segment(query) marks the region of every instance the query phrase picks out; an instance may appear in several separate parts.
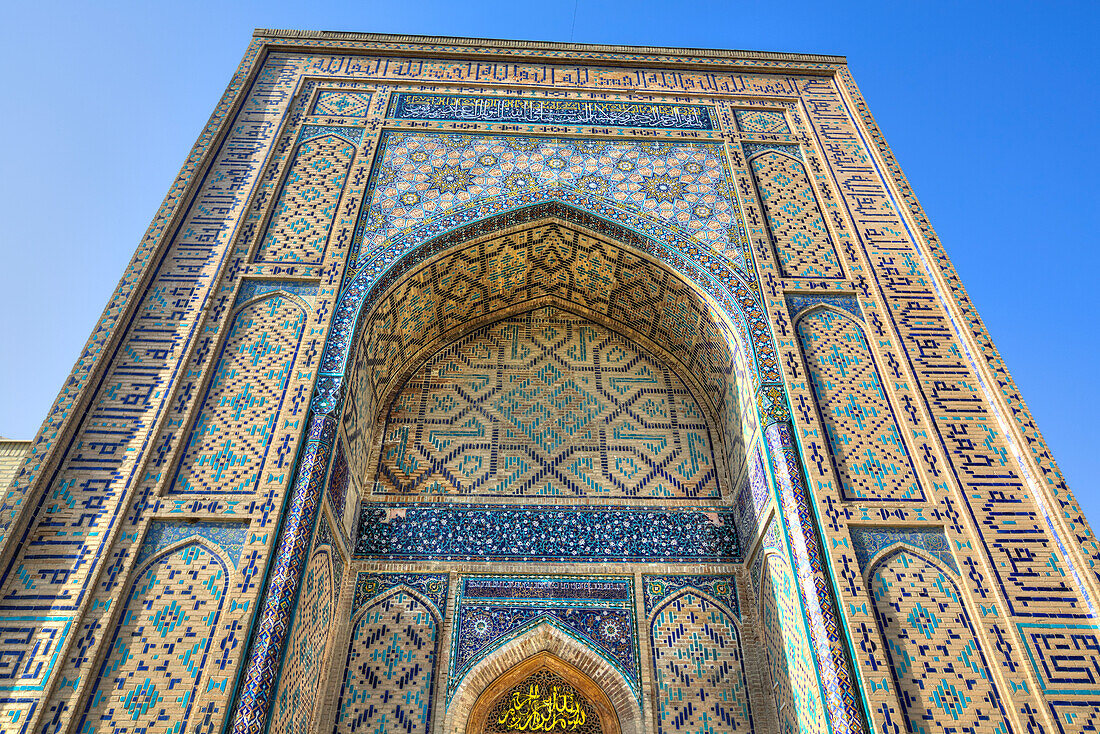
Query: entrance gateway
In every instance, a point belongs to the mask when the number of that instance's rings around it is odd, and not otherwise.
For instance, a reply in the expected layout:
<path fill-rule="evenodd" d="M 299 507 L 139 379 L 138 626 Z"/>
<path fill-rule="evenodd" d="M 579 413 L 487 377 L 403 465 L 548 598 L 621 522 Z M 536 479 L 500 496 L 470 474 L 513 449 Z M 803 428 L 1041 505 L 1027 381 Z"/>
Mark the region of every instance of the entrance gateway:
<path fill-rule="evenodd" d="M 502 734 L 506 732 L 842 734 L 1084 734 L 1100 725 L 1100 639 L 1095 622 L 1100 551 L 943 249 L 872 119 L 842 57 L 809 55 L 260 30 L 171 190 L 0 509 L 0 723 L 3 732 Z"/>

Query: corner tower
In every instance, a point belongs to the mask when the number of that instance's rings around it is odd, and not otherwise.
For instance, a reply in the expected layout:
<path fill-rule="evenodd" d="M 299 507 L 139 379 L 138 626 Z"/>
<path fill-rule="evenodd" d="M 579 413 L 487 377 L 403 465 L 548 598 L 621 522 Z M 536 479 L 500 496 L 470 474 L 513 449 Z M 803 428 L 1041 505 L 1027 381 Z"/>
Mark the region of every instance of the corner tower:
<path fill-rule="evenodd" d="M 869 113 L 842 58 L 809 55 L 260 30 L 138 250 L 0 507 L 0 728 L 14 732 L 423 732 L 746 732 L 796 734 L 1091 732 L 1100 724 L 1097 544 L 944 251 Z"/>

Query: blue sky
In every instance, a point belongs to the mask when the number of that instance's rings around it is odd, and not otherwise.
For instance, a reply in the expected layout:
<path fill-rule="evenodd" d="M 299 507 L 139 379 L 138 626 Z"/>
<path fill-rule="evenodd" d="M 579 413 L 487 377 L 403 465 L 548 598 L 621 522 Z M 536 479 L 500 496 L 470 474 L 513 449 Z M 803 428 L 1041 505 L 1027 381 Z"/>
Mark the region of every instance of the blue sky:
<path fill-rule="evenodd" d="M 1099 3 L 672 2 L 603 0 L 524 2 L 401 2 L 4 3 L 0 10 L 0 63 L 5 71 L 0 123 L 5 142 L 0 155 L 0 435 L 30 439 L 44 416 L 165 192 L 243 54 L 254 26 L 557 40 L 591 42 L 845 54 L 865 97 L 942 239 L 1069 481 L 1094 523 L 1100 521 L 1100 449 L 1087 427 L 1100 419 L 1100 386 L 1093 375 L 1100 356 L 1092 308 L 1096 297 L 1098 184 L 1097 169 Z"/>

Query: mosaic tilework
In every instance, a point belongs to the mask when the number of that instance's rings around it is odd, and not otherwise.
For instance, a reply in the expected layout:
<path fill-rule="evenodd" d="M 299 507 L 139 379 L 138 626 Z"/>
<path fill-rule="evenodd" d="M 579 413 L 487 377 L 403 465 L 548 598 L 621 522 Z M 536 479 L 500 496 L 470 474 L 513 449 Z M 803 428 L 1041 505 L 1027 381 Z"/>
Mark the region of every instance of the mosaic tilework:
<path fill-rule="evenodd" d="M 959 485 L 959 505 L 952 498 L 950 512 L 964 511 L 982 531 L 980 545 L 993 578 L 972 567 L 967 576 L 973 575 L 978 595 L 988 595 L 993 584 L 1002 592 L 1009 614 L 1024 617 L 1084 618 L 1091 615 L 1084 585 L 1074 582 L 1073 551 L 1058 536 L 1057 521 L 1047 509 L 1044 488 L 1056 494 L 1063 485 L 1029 414 L 1002 363 L 948 259 L 898 168 L 883 172 L 866 150 L 875 145 L 889 161 L 893 159 L 865 107 L 852 111 L 833 81 L 804 82 L 801 93 L 810 106 L 809 120 L 818 135 L 826 129 L 830 141 L 822 147 L 845 206 L 855 226 L 854 238 L 874 270 L 874 285 L 883 300 L 893 306 L 884 310 L 882 319 L 903 345 L 897 356 L 914 372 L 923 402 L 932 419 L 926 462 L 936 471 L 942 471 L 935 452 L 942 451 L 950 480 Z M 1046 475 L 1034 479 L 1006 427 L 1014 419 Z M 928 261 L 916 243 L 920 238 L 898 214 L 906 208 L 919 219 L 935 260 Z M 1083 523 L 1074 532 L 1076 543 L 1094 558 L 1100 558 L 1100 547 Z M 998 396 L 976 369 L 980 358 L 986 359 L 1004 394 Z M 968 314 L 964 323 L 957 323 L 944 308 L 941 299 L 953 300 Z M 1071 497 L 1063 496 L 1066 524 L 1075 524 L 1079 513 Z M 896 201 L 883 177 L 892 176 L 907 200 Z M 869 140 L 851 121 L 856 113 L 877 137 Z M 949 283 L 950 292 L 939 292 L 938 280 L 928 275 L 937 270 Z M 967 341 L 977 339 L 983 354 L 974 353 Z M 1003 396 L 1011 410 L 996 407 Z"/>
<path fill-rule="evenodd" d="M 806 632 L 798 599 L 797 582 L 789 566 L 776 555 L 769 555 L 764 564 L 761 595 L 764 627 L 763 632 L 773 685 L 773 695 L 780 717 L 782 731 L 824 734 L 828 729 L 816 674 L 815 658 Z"/>
<path fill-rule="evenodd" d="M 854 321 L 829 310 L 818 310 L 807 315 L 798 322 L 797 332 L 806 360 L 813 391 L 826 431 L 826 441 L 838 473 L 843 497 L 853 499 L 920 501 L 924 499 L 906 442 L 863 331 Z"/>
<path fill-rule="evenodd" d="M 464 576 L 460 581 L 455 617 L 449 677 L 449 692 L 453 692 L 470 668 L 480 659 L 505 642 L 543 623 L 551 623 L 596 651 L 621 672 L 636 692 L 640 684 L 634 616 L 634 601 L 631 579 L 622 577 L 578 576 Z"/>
<path fill-rule="evenodd" d="M 760 531 L 767 507 L 772 498 L 771 491 L 764 463 L 763 448 L 757 443 L 750 456 L 746 474 L 737 491 L 736 504 L 736 527 L 743 546 L 748 547 L 754 542 Z"/>
<path fill-rule="evenodd" d="M 857 299 L 854 295 L 827 294 L 815 294 L 799 293 L 797 294 L 787 294 L 786 299 L 792 319 L 797 320 L 802 313 L 818 306 L 827 305 L 848 313 L 862 322 L 864 318 Z"/>
<path fill-rule="evenodd" d="M 172 491 L 194 493 L 241 493 L 253 491 L 260 481 L 259 471 L 270 445 L 306 318 L 303 306 L 290 297 L 276 293 L 241 309 L 235 316 L 190 436 Z"/>
<path fill-rule="evenodd" d="M 358 439 L 373 425 L 374 415 L 394 379 L 441 333 L 501 308 L 551 295 L 608 317 L 612 326 L 655 342 L 680 363 L 680 373 L 694 378 L 727 430 L 726 461 L 735 476 L 743 462 L 743 436 L 756 433 L 747 355 L 740 349 L 741 340 L 729 333 L 698 295 L 669 271 L 617 246 L 550 221 L 461 249 L 405 275 L 405 280 L 377 303 L 366 317 L 347 371 L 348 396 L 343 421 L 352 454 L 348 461 L 363 474 L 369 461 Z M 354 310 L 345 317 L 354 321 Z"/>
<path fill-rule="evenodd" d="M 550 125 L 573 124 L 605 126 L 699 130 L 710 130 L 715 128 L 706 107 L 694 105 L 678 105 L 554 99 L 487 97 L 423 94 L 397 94 L 392 97 L 388 117 L 405 120 L 444 120 L 546 124 Z"/>
<path fill-rule="evenodd" d="M 106 732 L 120 734 L 137 730 L 175 732 L 184 730 L 191 714 L 192 704 L 200 692 L 200 681 L 212 647 L 229 586 L 229 571 L 222 559 L 199 543 L 191 543 L 155 560 L 134 580 L 108 647 L 108 656 L 100 669 L 97 684 L 88 701 L 77 729 L 83 734 Z"/>
<path fill-rule="evenodd" d="M 395 586 L 407 586 L 432 605 L 438 617 L 442 618 L 445 609 L 448 590 L 448 574 L 412 573 L 378 573 L 360 572 L 357 577 L 353 603 L 353 615 L 367 603 Z"/>
<path fill-rule="evenodd" d="M 355 554 L 361 557 L 395 560 L 484 560 L 597 562 L 606 561 L 728 561 L 741 557 L 732 512 L 709 507 L 675 509 L 603 506 L 596 509 L 528 505 L 520 509 L 499 505 L 458 505 L 432 506 L 408 504 L 384 505 L 365 503 L 361 512 Z M 546 528 L 554 528 L 554 534 L 546 534 Z"/>
<path fill-rule="evenodd" d="M 780 272 L 785 277 L 824 278 L 839 279 L 845 276 L 818 201 L 802 163 L 785 155 L 770 151 L 759 154 L 750 161 L 754 178 L 767 218 L 771 235 L 780 265 Z"/>
<path fill-rule="evenodd" d="M 783 113 L 778 111 L 748 110 L 735 110 L 734 114 L 738 128 L 741 132 L 750 133 L 772 133 L 789 134 L 790 130 Z"/>
<path fill-rule="evenodd" d="M 439 621 L 424 601 L 403 587 L 373 602 L 354 622 L 338 708 L 335 730 L 338 734 L 394 734 L 426 734 L 430 731 L 434 665 L 439 641 Z"/>
<path fill-rule="evenodd" d="M 397 395 L 387 421 L 378 474 L 374 486 L 374 494 L 556 495 L 650 498 L 720 498 L 709 431 L 703 411 L 676 373 L 632 342 L 604 327 L 550 306 L 486 326 L 452 344 L 424 363 Z"/>
<path fill-rule="evenodd" d="M 155 521 L 150 524 L 144 541 L 134 561 L 135 567 L 139 568 L 151 557 L 184 540 L 194 537 L 201 537 L 221 548 L 226 554 L 233 567 L 237 569 L 249 524 L 242 522 L 197 521 L 185 522 Z"/>
<path fill-rule="evenodd" d="M 851 526 L 849 530 L 852 541 L 852 547 L 861 569 L 866 570 L 870 562 L 884 550 L 902 544 L 909 545 L 924 551 L 937 558 L 957 574 L 959 571 L 948 541 L 942 529 Z"/>
<path fill-rule="evenodd" d="M 764 642 L 768 674 L 767 678 L 770 689 L 770 696 L 776 710 L 780 734 L 799 734 L 798 713 L 796 706 L 792 682 L 792 672 L 788 664 L 787 653 L 782 632 L 781 612 L 769 569 L 762 578 L 761 607 L 762 635 Z"/>
<path fill-rule="evenodd" d="M 986 661 L 954 581 L 944 572 L 920 557 L 903 549 L 877 564 L 871 578 L 871 590 L 877 620 L 887 644 L 886 649 L 910 731 L 928 734 L 943 732 L 1007 734 L 1010 730 Z"/>
<path fill-rule="evenodd" d="M 739 620 L 740 613 L 736 579 L 732 576 L 694 575 L 657 575 L 645 574 L 643 578 L 643 602 L 646 616 L 651 615 L 656 606 L 665 599 L 685 588 L 690 588 L 704 593 L 712 599 L 724 605 Z"/>
<path fill-rule="evenodd" d="M 289 262 L 307 264 L 319 264 L 323 255 L 337 207 L 356 149 L 354 145 L 339 137 L 325 136 L 310 139 L 300 144 L 296 152 L 274 208 L 267 230 L 256 256 L 257 262 Z"/>
<path fill-rule="evenodd" d="M 328 482 L 328 498 L 331 506 L 338 517 L 343 513 L 350 479 L 349 469 L 345 450 L 341 441 L 337 440 L 333 461 Z"/>
<path fill-rule="evenodd" d="M 370 93 L 339 90 L 321 90 L 317 96 L 311 114 L 316 115 L 329 115 L 343 117 L 362 117 L 368 115 L 371 97 Z"/>
<path fill-rule="evenodd" d="M 0 627 L 18 626 L 25 642 L 13 657 L 9 637 L 4 656 L 35 672 L 16 704 L 10 697 L 13 680 L 0 678 L 3 719 L 25 730 L 72 728 L 82 709 L 68 680 L 92 687 L 115 614 L 124 606 L 128 578 L 121 572 L 137 548 L 138 528 L 148 520 L 149 490 L 139 484 L 158 473 L 150 431 L 176 402 L 199 389 L 181 363 L 186 354 L 208 355 L 219 335 L 199 328 L 205 316 L 223 313 L 232 295 L 213 288 L 219 270 L 229 259 L 237 222 L 276 136 L 278 120 L 292 94 L 294 82 L 273 74 L 251 76 L 244 68 L 236 75 L 158 210 L 34 442 L 28 465 L 0 506 L 0 534 L 15 552 L 7 556 L 0 585 Z M 263 95 L 266 108 L 260 111 L 246 102 L 246 95 Z M 251 66 L 260 50 L 258 45 L 247 53 L 244 65 Z M 145 514 L 135 523 L 129 510 Z"/>
<path fill-rule="evenodd" d="M 381 162 L 374 167 L 370 204 L 364 208 L 356 235 L 361 253 L 373 253 L 402 228 L 416 226 L 456 206 L 517 191 L 545 187 L 569 187 L 642 213 L 675 227 L 687 239 L 722 250 L 730 238 L 730 230 L 739 224 L 731 182 L 720 148 L 714 144 L 557 139 L 535 137 L 389 132 L 381 142 Z"/>
<path fill-rule="evenodd" d="M 334 625 L 341 579 L 336 576 L 332 555 L 337 552 L 330 546 L 315 550 L 305 570 L 299 597 L 296 604 L 294 623 L 290 631 L 277 691 L 272 709 L 272 717 L 269 729 L 273 734 L 306 734 L 312 730 L 319 690 L 323 680 L 322 676 Z M 322 516 L 320 523 L 328 522 Z"/>
<path fill-rule="evenodd" d="M 688 589 L 677 594 L 661 606 L 653 619 L 651 627 L 654 675 L 657 697 L 658 733 L 663 734 L 674 732 L 708 733 L 713 732 L 751 732 L 753 728 L 739 632 L 731 617 L 718 606 Z"/>

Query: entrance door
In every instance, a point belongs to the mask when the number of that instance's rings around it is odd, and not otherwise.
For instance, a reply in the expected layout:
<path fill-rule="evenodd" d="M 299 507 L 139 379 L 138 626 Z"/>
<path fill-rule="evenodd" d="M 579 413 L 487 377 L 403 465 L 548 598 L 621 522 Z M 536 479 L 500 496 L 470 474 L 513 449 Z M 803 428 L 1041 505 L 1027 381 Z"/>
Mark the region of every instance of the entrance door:
<path fill-rule="evenodd" d="M 491 683 L 476 701 L 470 716 L 466 734 L 512 734 L 516 732 L 547 732 L 585 734 L 620 734 L 618 717 L 606 694 L 586 675 L 571 665 L 548 653 L 541 653 L 517 665 Z"/>

